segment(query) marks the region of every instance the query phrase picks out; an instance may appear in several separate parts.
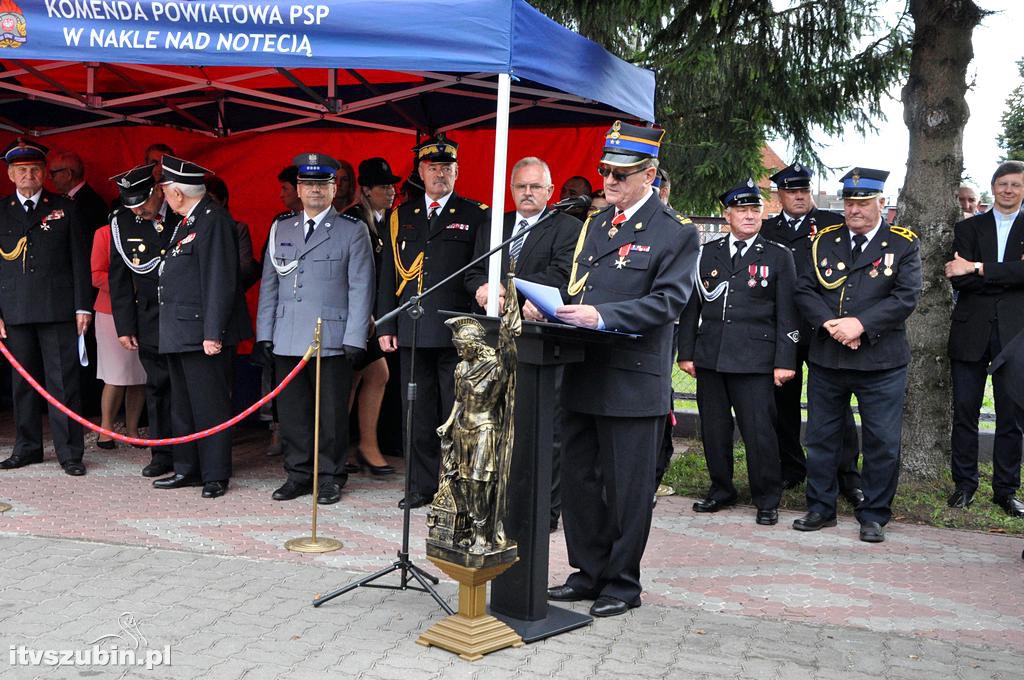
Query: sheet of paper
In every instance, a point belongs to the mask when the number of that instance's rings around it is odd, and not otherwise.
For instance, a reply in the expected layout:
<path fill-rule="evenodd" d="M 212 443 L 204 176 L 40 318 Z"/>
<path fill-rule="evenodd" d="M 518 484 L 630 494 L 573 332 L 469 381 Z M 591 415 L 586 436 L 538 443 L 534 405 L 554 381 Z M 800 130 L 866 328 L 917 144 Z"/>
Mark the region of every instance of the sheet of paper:
<path fill-rule="evenodd" d="M 78 336 L 78 348 L 80 360 L 80 364 L 84 367 L 89 365 L 89 361 L 87 352 L 86 347 L 84 334 Z"/>
<path fill-rule="evenodd" d="M 551 321 L 559 323 L 568 323 L 557 318 L 554 311 L 564 304 L 559 290 L 553 287 L 515 278 L 514 282 L 517 289 L 522 295 L 532 302 L 543 315 Z"/>

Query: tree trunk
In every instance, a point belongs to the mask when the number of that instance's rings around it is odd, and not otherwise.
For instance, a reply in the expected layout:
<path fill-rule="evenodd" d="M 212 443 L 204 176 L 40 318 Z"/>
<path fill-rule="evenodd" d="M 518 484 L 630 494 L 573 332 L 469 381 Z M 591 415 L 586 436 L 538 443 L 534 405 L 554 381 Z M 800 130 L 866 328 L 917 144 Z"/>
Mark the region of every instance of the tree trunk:
<path fill-rule="evenodd" d="M 903 472 L 915 478 L 936 479 L 948 465 L 951 427 L 951 388 L 947 344 L 952 290 L 942 271 L 952 243 L 952 225 L 963 217 L 955 197 L 963 172 L 962 133 L 970 113 L 965 100 L 967 68 L 973 57 L 972 32 L 985 14 L 972 0 L 909 0 L 909 5 L 915 24 L 910 71 L 901 95 L 910 139 L 906 181 L 900 195 L 897 222 L 915 231 L 920 237 L 923 268 L 923 288 L 920 303 L 908 323 L 908 336 L 912 352 L 902 434 Z"/>

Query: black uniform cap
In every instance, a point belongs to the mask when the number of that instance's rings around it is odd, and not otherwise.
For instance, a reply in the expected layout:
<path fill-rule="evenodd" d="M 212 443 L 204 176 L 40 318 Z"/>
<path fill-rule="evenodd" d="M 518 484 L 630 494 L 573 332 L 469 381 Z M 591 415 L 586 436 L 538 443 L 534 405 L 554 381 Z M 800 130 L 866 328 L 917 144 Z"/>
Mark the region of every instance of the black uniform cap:
<path fill-rule="evenodd" d="M 128 208 L 134 208 L 142 205 L 148 200 L 156 183 L 153 173 L 156 163 L 149 163 L 108 178 L 117 184 L 122 204 Z"/>

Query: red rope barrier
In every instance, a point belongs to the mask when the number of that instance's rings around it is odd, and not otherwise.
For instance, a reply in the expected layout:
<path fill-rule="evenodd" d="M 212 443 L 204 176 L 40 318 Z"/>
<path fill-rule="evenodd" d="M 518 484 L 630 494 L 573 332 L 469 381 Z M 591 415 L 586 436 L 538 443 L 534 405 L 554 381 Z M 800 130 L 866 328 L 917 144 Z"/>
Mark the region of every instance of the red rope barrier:
<path fill-rule="evenodd" d="M 308 362 L 315 349 L 315 345 L 311 346 L 297 364 L 273 390 L 239 414 L 218 425 L 199 432 L 184 436 L 161 439 L 146 439 L 127 436 L 103 428 L 74 412 L 50 394 L 20 363 L 11 353 L 4 343 L 0 340 L 0 351 L 18 373 L 50 404 L 72 419 L 91 430 L 125 443 L 143 447 L 168 446 L 187 443 L 211 436 L 233 426 L 247 417 L 277 396 Z"/>

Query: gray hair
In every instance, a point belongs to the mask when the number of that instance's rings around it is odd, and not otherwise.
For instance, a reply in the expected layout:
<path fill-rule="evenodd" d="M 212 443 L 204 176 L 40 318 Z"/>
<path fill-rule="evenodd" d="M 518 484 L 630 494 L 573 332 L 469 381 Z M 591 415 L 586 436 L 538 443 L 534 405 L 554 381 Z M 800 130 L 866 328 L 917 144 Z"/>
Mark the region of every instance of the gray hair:
<path fill-rule="evenodd" d="M 516 162 L 512 169 L 511 176 L 514 176 L 518 171 L 527 166 L 533 165 L 540 166 L 542 169 L 548 185 L 551 185 L 551 174 L 549 166 L 545 161 L 538 157 L 533 156 L 529 156 L 523 158 Z"/>
<path fill-rule="evenodd" d="M 165 193 L 170 190 L 175 189 L 179 191 L 186 197 L 193 198 L 202 197 L 207 192 L 205 185 L 199 185 L 185 184 L 177 182 L 170 182 L 165 185 Z"/>
<path fill-rule="evenodd" d="M 84 177 L 84 164 L 80 156 L 76 153 L 72 151 L 59 151 L 53 155 L 53 160 L 63 160 L 72 178 L 77 179 Z"/>

